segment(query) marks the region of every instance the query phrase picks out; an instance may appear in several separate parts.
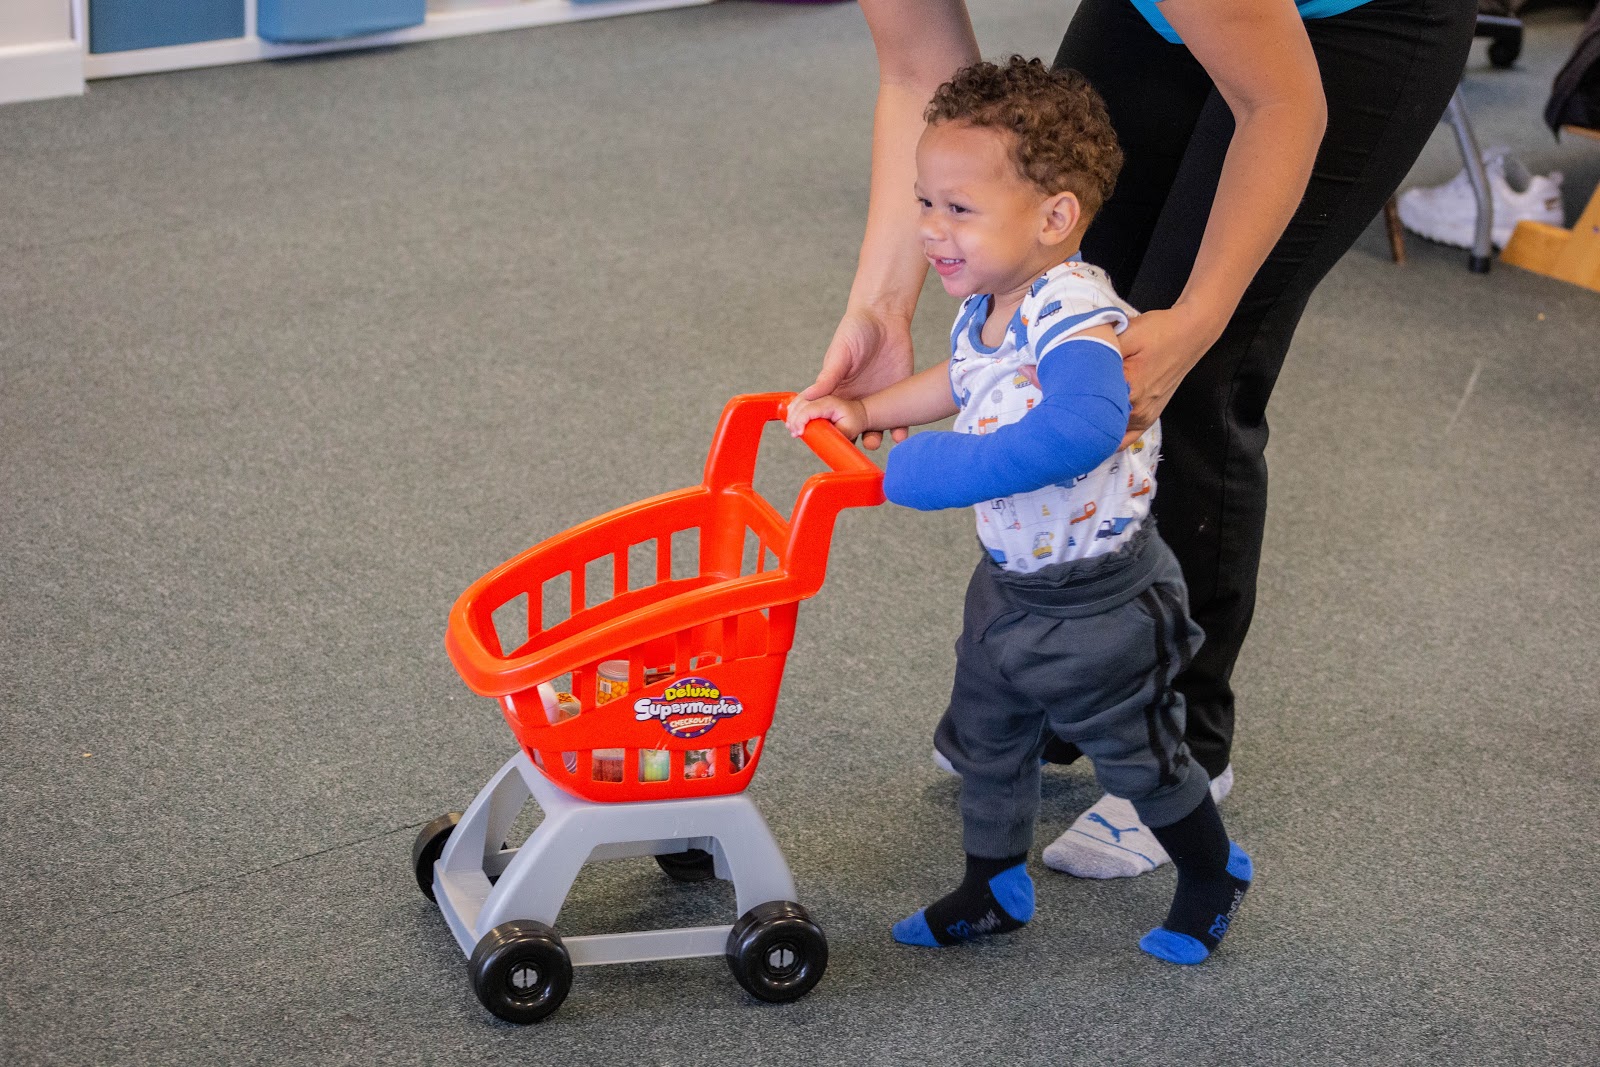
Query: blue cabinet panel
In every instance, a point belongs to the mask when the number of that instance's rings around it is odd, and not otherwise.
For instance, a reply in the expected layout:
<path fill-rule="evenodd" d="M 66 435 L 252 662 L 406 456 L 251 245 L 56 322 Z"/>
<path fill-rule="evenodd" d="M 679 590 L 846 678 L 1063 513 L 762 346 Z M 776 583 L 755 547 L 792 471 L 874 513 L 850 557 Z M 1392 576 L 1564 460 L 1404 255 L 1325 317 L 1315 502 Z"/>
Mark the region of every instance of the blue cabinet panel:
<path fill-rule="evenodd" d="M 265 40 L 281 43 L 307 42 L 365 35 L 421 24 L 426 15 L 426 0 L 259 0 L 257 34 Z"/>
<path fill-rule="evenodd" d="M 91 0 L 89 7 L 90 52 L 103 53 L 243 37 L 245 33 L 244 0 Z"/>

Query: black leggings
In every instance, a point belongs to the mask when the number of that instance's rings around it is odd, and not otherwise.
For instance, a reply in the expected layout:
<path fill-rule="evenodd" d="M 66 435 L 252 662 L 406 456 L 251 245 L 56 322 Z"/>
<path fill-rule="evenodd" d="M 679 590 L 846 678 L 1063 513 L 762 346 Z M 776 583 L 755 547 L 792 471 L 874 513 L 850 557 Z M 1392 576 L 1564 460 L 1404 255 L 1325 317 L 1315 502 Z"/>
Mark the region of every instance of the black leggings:
<path fill-rule="evenodd" d="M 1475 0 L 1374 0 L 1347 13 L 1305 23 L 1320 69 L 1330 118 L 1308 188 L 1285 232 L 1256 275 L 1220 339 L 1188 374 L 1162 415 L 1164 446 L 1155 508 L 1160 530 L 1180 561 L 1188 586 L 1192 614 L 1207 636 L 1199 655 L 1175 683 L 1188 700 L 1187 741 L 1195 758 L 1215 778 L 1229 762 L 1235 712 L 1230 677 L 1253 614 L 1267 497 L 1265 408 L 1303 310 L 1316 285 L 1373 219 L 1419 155 L 1462 75 L 1475 21 Z M 1141 310 L 1170 308 L 1180 294 L 1193 267 L 1233 126 L 1232 114 L 1204 71 L 1183 45 L 1169 43 L 1152 30 L 1128 0 L 1082 0 L 1054 62 L 1083 72 L 1104 98 L 1127 159 L 1115 190 L 1082 242 L 1085 260 L 1105 268 L 1127 300 Z"/>

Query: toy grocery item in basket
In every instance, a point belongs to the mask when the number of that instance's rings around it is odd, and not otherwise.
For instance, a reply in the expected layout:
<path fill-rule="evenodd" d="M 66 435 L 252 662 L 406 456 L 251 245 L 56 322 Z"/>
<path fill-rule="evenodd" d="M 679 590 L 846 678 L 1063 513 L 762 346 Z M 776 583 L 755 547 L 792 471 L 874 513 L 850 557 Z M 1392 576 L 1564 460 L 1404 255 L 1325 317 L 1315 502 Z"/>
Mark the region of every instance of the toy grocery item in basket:
<path fill-rule="evenodd" d="M 436 902 L 469 961 L 473 989 L 490 1012 L 515 1023 L 537 1022 L 557 1009 L 568 993 L 574 966 L 723 954 L 739 984 L 759 999 L 793 1001 L 815 986 L 827 964 L 826 937 L 800 905 L 783 855 L 745 789 L 762 757 L 800 601 L 821 588 L 834 521 L 840 509 L 882 503 L 881 472 L 827 421 L 810 422 L 802 438 L 829 468 L 805 481 L 788 521 L 752 488 L 756 457 L 764 425 L 783 418 L 792 393 L 736 397 L 724 408 L 701 484 L 623 507 L 539 544 L 492 571 L 464 592 L 451 611 L 445 646 L 472 691 L 496 699 L 521 747 L 462 814 L 449 813 L 422 828 L 412 851 L 418 885 Z M 665 873 L 683 882 L 723 877 L 734 884 L 738 917 L 731 925 L 561 937 L 553 927 L 578 870 L 588 861 L 653 855 Z M 531 797 L 544 819 L 520 847 L 505 846 L 510 829 Z M 504 648 L 495 623 L 508 609 L 526 618 L 526 638 Z M 565 584 L 570 616 L 544 619 L 547 583 Z M 630 558 L 654 552 L 653 571 L 630 579 Z M 595 562 L 611 565 L 606 588 L 586 588 Z M 699 542 L 688 560 L 673 555 L 686 530 Z M 747 538 L 758 545 L 753 568 L 745 567 Z"/>

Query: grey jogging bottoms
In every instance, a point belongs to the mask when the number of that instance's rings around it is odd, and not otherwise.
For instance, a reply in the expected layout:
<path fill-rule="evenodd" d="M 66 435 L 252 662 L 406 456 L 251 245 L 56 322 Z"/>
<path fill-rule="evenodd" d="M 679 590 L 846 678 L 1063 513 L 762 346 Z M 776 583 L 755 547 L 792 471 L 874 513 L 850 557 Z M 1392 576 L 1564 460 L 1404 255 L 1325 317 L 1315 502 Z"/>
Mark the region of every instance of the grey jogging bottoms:
<path fill-rule="evenodd" d="M 1206 772 L 1191 758 L 1184 742 L 1185 704 L 1172 682 L 1198 649 L 1203 634 L 1189 617 L 1181 570 L 1171 551 L 1148 523 L 1125 547 L 1110 555 L 1052 565 L 1030 576 L 1006 572 L 985 555 L 969 583 L 950 706 L 939 723 L 934 742 L 961 776 L 964 850 L 979 857 L 1003 858 L 1029 850 L 1040 797 L 1040 755 L 1049 731 L 1078 746 L 1092 761 L 1101 786 L 1109 793 L 1130 800 L 1147 826 L 1164 826 L 1183 818 L 1199 804 L 1210 783 Z"/>

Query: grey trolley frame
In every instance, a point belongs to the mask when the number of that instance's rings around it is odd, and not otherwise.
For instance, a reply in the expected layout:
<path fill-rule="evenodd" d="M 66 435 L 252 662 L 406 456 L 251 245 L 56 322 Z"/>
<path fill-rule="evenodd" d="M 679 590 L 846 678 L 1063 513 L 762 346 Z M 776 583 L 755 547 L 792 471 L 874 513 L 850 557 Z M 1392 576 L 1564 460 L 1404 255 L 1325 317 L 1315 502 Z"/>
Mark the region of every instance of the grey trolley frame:
<path fill-rule="evenodd" d="M 570 967 L 725 955 L 742 986 L 761 999 L 780 1001 L 798 998 L 813 986 L 826 965 L 826 941 L 798 903 L 791 872 L 763 817 L 746 794 L 640 802 L 600 803 L 573 796 L 551 782 L 522 750 L 517 753 L 486 784 L 449 833 L 433 865 L 432 894 L 460 948 L 472 959 L 474 986 L 487 1008 L 510 1021 L 531 1022 L 556 1009 L 567 993 L 564 985 L 548 1009 L 523 1014 L 500 1010 L 485 989 L 480 962 L 504 929 L 536 928 L 563 950 Z M 580 868 L 593 861 L 684 853 L 695 848 L 710 854 L 716 878 L 733 882 L 739 921 L 724 925 L 557 937 L 553 927 Z M 519 848 L 502 844 L 530 800 L 536 802 L 544 818 Z M 512 975 L 514 989 L 530 979 Z M 763 973 L 746 980 L 749 966 Z"/>

